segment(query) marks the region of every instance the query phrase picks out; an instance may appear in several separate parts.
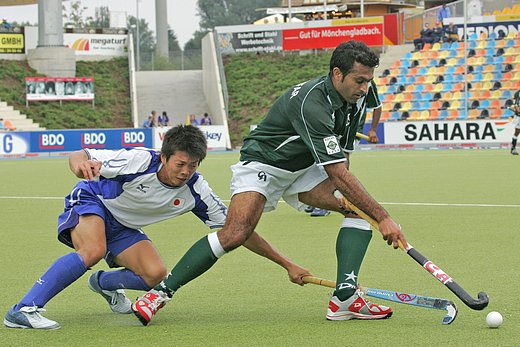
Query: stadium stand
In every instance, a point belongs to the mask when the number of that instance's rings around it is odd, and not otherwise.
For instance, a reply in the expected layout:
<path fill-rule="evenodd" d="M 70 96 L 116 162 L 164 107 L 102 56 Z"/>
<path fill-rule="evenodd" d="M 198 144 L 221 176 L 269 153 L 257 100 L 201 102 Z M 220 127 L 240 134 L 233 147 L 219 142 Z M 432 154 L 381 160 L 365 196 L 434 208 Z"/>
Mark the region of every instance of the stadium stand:
<path fill-rule="evenodd" d="M 515 91 L 520 90 L 520 33 L 500 37 L 493 33 L 489 35 L 472 33 L 468 38 L 465 58 L 464 42 L 426 44 L 421 50 L 407 53 L 376 79 L 381 100 L 383 104 L 382 120 L 422 120 L 445 119 L 450 120 L 491 118 L 492 119 L 506 119 L 514 115 L 507 104 Z M 464 80 L 465 71 L 467 75 L 467 108 Z"/>

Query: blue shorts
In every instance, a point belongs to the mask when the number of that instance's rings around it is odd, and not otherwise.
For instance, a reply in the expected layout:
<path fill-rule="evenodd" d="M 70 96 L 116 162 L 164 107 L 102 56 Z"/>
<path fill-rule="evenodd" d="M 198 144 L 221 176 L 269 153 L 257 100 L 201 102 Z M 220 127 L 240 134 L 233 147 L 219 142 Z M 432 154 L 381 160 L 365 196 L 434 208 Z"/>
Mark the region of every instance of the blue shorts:
<path fill-rule="evenodd" d="M 64 212 L 58 216 L 58 240 L 70 247 L 74 248 L 71 237 L 70 232 L 79 222 L 79 216 L 93 214 L 100 216 L 105 222 L 106 249 L 105 260 L 110 267 L 119 267 L 115 262 L 114 258 L 123 251 L 138 242 L 144 240 L 150 240 L 142 230 L 128 228 L 117 221 L 106 208 L 96 195 L 85 189 L 79 187 L 79 183 L 65 199 L 65 205 Z"/>

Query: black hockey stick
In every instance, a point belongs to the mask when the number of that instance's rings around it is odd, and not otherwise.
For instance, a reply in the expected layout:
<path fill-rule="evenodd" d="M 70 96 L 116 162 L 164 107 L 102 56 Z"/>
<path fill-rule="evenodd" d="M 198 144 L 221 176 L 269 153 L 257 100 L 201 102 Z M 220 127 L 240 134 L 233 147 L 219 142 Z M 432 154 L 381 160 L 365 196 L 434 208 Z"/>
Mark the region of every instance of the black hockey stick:
<path fill-rule="evenodd" d="M 469 294 L 459 285 L 445 272 L 439 267 L 424 256 L 409 243 L 407 248 L 400 244 L 400 248 L 404 251 L 431 274 L 447 287 L 470 308 L 476 310 L 482 310 L 488 306 L 489 300 L 488 295 L 484 292 L 478 292 L 478 299 L 474 298 Z M 378 223 L 365 213 L 347 200 L 337 189 L 334 193 L 335 197 L 343 203 L 343 205 L 355 212 L 377 230 L 379 230 Z"/>

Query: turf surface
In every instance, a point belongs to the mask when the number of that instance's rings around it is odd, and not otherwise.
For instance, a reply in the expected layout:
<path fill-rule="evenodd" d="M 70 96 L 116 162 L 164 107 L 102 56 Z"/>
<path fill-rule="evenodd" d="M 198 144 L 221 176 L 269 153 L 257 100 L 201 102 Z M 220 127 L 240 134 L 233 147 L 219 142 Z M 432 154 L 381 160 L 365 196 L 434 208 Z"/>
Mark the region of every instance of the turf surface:
<path fill-rule="evenodd" d="M 0 345 L 5 346 L 188 346 L 517 346 L 520 340 L 520 310 L 517 302 L 518 288 L 520 187 L 517 181 L 519 161 L 506 151 L 490 150 L 441 151 L 388 151 L 355 153 L 352 159 L 352 169 L 376 199 L 382 203 L 402 226 L 408 239 L 416 248 L 442 268 L 473 296 L 482 290 L 489 294 L 490 306 L 483 311 L 472 311 L 403 252 L 391 249 L 375 232 L 360 275 L 361 283 L 367 286 L 453 299 L 459 308 L 459 316 L 451 326 L 441 325 L 444 312 L 392 303 L 394 317 L 384 321 L 327 322 L 324 317 L 330 292 L 328 288 L 310 285 L 299 287 L 289 282 L 283 269 L 241 248 L 222 258 L 209 272 L 182 288 L 148 327 L 142 327 L 134 316 L 113 314 L 102 298 L 88 290 L 85 275 L 46 305 L 46 316 L 59 322 L 63 327 L 56 331 L 29 331 L 0 327 Z M 56 222 L 63 205 L 63 198 L 77 180 L 69 171 L 66 159 L 0 160 L 0 206 L 2 242 L 0 256 L 0 313 L 4 314 L 29 288 L 54 260 L 70 250 L 56 240 Z M 341 218 L 337 215 L 313 218 L 293 210 L 281 201 L 277 210 L 264 215 L 258 228 L 259 232 L 287 255 L 320 277 L 335 279 L 334 244 Z M 157 245 L 168 266 L 172 266 L 192 244 L 209 230 L 193 216 L 185 215 L 144 229 Z M 210 153 L 199 169 L 225 201 L 229 196 L 230 165 L 238 159 L 238 153 Z M 500 311 L 504 317 L 504 324 L 498 329 L 488 329 L 485 324 L 485 315 L 492 310 Z M 106 269 L 106 263 L 100 262 L 94 269 Z M 134 298 L 140 293 L 129 291 L 129 297 Z"/>

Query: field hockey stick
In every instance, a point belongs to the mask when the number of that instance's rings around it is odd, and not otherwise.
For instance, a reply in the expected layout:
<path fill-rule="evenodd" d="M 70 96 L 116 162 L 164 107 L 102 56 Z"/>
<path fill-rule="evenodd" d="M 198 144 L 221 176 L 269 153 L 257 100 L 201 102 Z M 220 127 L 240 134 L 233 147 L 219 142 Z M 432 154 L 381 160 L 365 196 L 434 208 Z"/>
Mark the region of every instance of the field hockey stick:
<path fill-rule="evenodd" d="M 360 138 L 361 139 L 365 139 L 363 140 L 369 141 L 369 136 L 366 135 L 362 133 L 358 132 L 356 132 L 356 137 Z"/>
<path fill-rule="evenodd" d="M 432 275 L 447 287 L 461 300 L 470 308 L 476 310 L 482 310 L 488 305 L 489 301 L 488 295 L 484 292 L 478 292 L 478 299 L 474 298 L 469 294 L 446 273 L 439 267 L 424 256 L 409 243 L 406 249 L 400 242 L 398 246 L 417 262 Z M 337 189 L 334 193 L 335 197 L 340 200 L 349 208 L 370 224 L 375 230 L 380 230 L 377 222 L 346 199 Z"/>
<path fill-rule="evenodd" d="M 457 316 L 458 310 L 452 301 L 445 299 L 430 297 L 387 290 L 364 287 L 360 289 L 368 296 L 398 303 L 422 307 L 447 311 L 446 315 L 442 318 L 442 324 L 451 324 Z M 304 283 L 310 283 L 327 287 L 334 288 L 336 287 L 336 282 L 331 280 L 323 279 L 312 276 L 305 276 L 302 278 Z"/>

